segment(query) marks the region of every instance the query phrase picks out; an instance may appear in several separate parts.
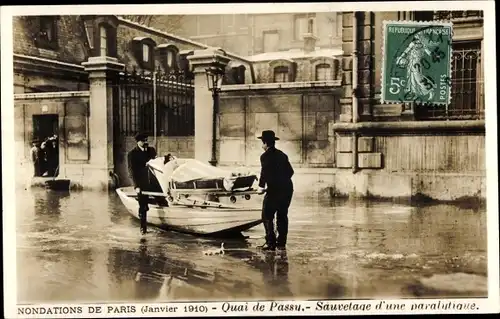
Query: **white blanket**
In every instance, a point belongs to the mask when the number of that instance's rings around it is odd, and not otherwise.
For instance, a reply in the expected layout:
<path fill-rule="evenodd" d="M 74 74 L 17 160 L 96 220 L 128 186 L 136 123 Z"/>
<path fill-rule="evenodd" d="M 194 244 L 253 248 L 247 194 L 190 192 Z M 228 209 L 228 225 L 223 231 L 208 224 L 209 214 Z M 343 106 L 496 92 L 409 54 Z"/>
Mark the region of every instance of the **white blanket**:
<path fill-rule="evenodd" d="M 152 170 L 157 178 L 164 192 L 169 189 L 168 184 L 170 181 L 175 182 L 186 182 L 203 179 L 224 179 L 224 188 L 228 191 L 231 189 L 235 178 L 239 176 L 253 175 L 247 170 L 243 169 L 238 172 L 231 172 L 194 159 L 181 158 L 172 160 L 164 165 L 164 157 L 159 157 L 149 161 L 147 164 Z"/>

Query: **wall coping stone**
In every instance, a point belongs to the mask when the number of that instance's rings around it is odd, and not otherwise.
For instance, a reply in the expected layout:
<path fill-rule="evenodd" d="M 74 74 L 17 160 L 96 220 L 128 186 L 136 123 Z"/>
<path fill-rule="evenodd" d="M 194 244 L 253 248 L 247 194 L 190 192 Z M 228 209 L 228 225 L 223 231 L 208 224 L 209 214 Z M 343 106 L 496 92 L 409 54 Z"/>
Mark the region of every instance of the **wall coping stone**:
<path fill-rule="evenodd" d="M 340 87 L 341 83 L 341 80 L 329 80 L 327 81 L 317 81 L 295 82 L 291 82 L 269 83 L 249 84 L 229 85 L 224 85 L 221 87 L 221 91 L 228 91 L 251 90 L 262 90 L 275 89 L 302 88 L 325 87 Z"/>
<path fill-rule="evenodd" d="M 449 131 L 454 132 L 458 131 L 462 132 L 466 131 L 471 132 L 485 132 L 485 120 L 452 120 L 448 121 L 408 121 L 386 122 L 374 122 L 342 123 L 334 123 L 330 128 L 335 132 L 343 132 L 347 133 L 358 132 L 379 132 L 383 131 L 388 132 L 404 132 L 408 133 L 419 132 L 429 132 L 433 131 L 442 132 Z"/>
<path fill-rule="evenodd" d="M 63 92 L 52 92 L 34 93 L 14 94 L 14 100 L 40 99 L 66 98 L 77 97 L 89 97 L 90 95 L 90 91 L 65 91 Z"/>

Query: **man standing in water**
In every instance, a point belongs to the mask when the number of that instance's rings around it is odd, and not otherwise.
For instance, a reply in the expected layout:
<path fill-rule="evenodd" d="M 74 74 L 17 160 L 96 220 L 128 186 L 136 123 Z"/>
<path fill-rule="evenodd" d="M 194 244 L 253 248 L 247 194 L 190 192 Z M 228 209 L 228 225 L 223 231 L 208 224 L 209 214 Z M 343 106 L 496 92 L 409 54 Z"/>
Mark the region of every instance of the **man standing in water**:
<path fill-rule="evenodd" d="M 261 173 L 259 181 L 259 194 L 266 193 L 263 201 L 262 218 L 266 234 L 266 242 L 261 248 L 267 251 L 273 251 L 277 248 L 282 249 L 286 248 L 288 229 L 288 209 L 290 205 L 293 194 L 293 183 L 291 179 L 294 173 L 294 171 L 285 153 L 275 148 L 275 141 L 280 139 L 275 136 L 274 131 L 266 130 L 258 138 L 262 140 L 262 147 L 264 151 L 260 158 L 261 166 Z M 277 240 L 274 230 L 274 217 L 276 213 L 278 237 Z"/>
<path fill-rule="evenodd" d="M 137 194 L 137 199 L 139 203 L 139 212 L 138 210 L 141 226 L 141 233 L 144 234 L 147 232 L 147 211 L 149 210 L 148 203 L 148 196 L 143 194 L 143 191 L 146 191 L 149 186 L 149 173 L 146 164 L 149 160 L 156 158 L 157 153 L 153 147 L 149 147 L 147 141 L 148 136 L 143 133 L 139 133 L 135 137 L 137 144 L 128 154 L 128 163 L 129 173 L 133 183 L 134 188 Z"/>

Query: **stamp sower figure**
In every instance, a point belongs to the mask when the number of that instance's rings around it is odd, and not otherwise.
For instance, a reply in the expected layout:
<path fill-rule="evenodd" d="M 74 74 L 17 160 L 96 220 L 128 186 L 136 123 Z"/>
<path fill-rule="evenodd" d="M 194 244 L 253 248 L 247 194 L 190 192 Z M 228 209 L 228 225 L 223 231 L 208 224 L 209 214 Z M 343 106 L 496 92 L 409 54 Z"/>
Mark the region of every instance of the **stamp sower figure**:
<path fill-rule="evenodd" d="M 147 211 L 149 210 L 148 203 L 148 196 L 143 194 L 143 191 L 147 190 L 149 183 L 149 172 L 146 163 L 150 160 L 156 158 L 156 151 L 153 147 L 149 147 L 147 142 L 148 134 L 140 133 L 135 136 L 135 140 L 137 141 L 137 146 L 132 149 L 128 154 L 128 165 L 129 171 L 133 184 L 135 190 L 138 196 L 139 208 L 138 214 L 139 214 L 141 225 L 141 233 L 144 234 L 147 232 Z"/>
<path fill-rule="evenodd" d="M 294 173 L 294 171 L 285 153 L 275 148 L 275 141 L 280 139 L 275 136 L 274 131 L 266 130 L 258 138 L 262 140 L 262 146 L 265 152 L 260 156 L 261 166 L 261 173 L 259 181 L 259 194 L 266 192 L 263 202 L 262 213 L 262 218 L 266 234 L 266 243 L 262 247 L 263 250 L 285 249 L 287 240 L 288 228 L 288 209 L 290 205 L 293 194 L 293 183 L 291 179 Z M 276 213 L 278 237 L 277 240 L 274 230 L 274 217 Z"/>

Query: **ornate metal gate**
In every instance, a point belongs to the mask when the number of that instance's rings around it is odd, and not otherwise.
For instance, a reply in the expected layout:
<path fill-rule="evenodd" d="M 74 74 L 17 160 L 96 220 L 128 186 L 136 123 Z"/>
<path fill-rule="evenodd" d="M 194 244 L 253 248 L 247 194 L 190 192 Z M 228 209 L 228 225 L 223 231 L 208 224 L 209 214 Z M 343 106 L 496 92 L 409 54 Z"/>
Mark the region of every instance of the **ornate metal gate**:
<path fill-rule="evenodd" d="M 167 73 L 158 68 L 154 71 L 139 71 L 135 69 L 119 73 L 116 83 L 117 87 L 115 109 L 116 123 L 119 128 L 115 131 L 122 136 L 130 136 L 135 134 L 139 131 L 158 136 L 194 136 L 194 89 L 192 76 L 178 71 Z"/>

